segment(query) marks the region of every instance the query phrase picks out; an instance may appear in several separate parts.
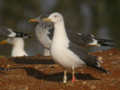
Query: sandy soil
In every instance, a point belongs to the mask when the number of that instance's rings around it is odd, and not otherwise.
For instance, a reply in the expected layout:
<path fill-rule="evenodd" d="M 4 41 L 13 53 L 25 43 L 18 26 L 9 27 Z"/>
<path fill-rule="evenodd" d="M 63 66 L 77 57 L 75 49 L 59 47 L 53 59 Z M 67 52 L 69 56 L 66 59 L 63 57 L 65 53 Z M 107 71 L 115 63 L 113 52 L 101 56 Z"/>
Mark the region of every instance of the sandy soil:
<path fill-rule="evenodd" d="M 63 84 L 62 82 L 63 72 L 63 68 L 58 65 L 54 63 L 51 57 L 45 57 L 38 55 L 39 56 L 30 57 L 12 58 L 8 58 L 8 59 L 4 57 L 0 57 L 0 90 L 76 90 L 74 89 L 81 90 L 120 90 L 120 51 L 116 49 L 113 49 L 105 51 L 100 51 L 93 53 L 91 53 L 92 55 L 101 56 L 102 58 L 103 63 L 102 64 L 103 67 L 111 72 L 110 74 L 106 74 L 99 72 L 94 69 L 88 68 L 80 68 L 76 70 L 77 74 L 76 72 L 77 81 L 74 83 L 71 82 L 71 73 L 68 73 L 68 76 L 69 80 L 67 84 Z"/>

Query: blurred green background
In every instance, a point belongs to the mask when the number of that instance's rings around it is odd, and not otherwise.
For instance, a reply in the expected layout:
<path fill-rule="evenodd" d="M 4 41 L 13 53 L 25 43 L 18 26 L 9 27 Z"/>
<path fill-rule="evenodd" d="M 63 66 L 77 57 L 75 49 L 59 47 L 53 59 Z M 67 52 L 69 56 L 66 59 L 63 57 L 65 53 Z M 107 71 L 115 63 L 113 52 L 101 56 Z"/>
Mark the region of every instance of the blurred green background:
<path fill-rule="evenodd" d="M 28 22 L 28 20 L 29 18 L 38 16 L 44 14 L 48 14 L 52 12 L 59 12 L 63 14 L 65 20 L 66 28 L 69 29 L 73 30 L 76 32 L 95 33 L 96 33 L 97 37 L 104 38 L 112 39 L 116 42 L 117 48 L 120 48 L 120 43 L 119 41 L 120 37 L 120 33 L 119 29 L 120 25 L 120 0 L 76 0 L 0 0 L 0 26 L 5 26 L 11 28 L 15 31 L 32 32 L 34 32 L 34 26 Z M 35 37 L 30 40 L 26 40 L 25 47 L 25 48 L 31 55 L 35 55 L 42 52 L 42 48 L 38 43 Z M 3 55 L 10 56 L 11 45 L 1 45 L 0 48 L 0 55 Z M 1 40 L 3 39 L 1 38 L 0 38 Z"/>

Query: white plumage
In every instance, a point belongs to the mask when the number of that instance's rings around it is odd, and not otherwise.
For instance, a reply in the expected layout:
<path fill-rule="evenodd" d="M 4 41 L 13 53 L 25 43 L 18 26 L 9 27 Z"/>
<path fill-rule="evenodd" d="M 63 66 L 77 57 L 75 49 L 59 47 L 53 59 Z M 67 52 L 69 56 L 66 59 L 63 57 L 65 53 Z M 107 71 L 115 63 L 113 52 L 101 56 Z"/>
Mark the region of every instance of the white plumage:
<path fill-rule="evenodd" d="M 46 36 L 50 33 L 49 32 L 48 30 L 44 30 L 43 26 L 42 28 L 41 25 L 37 25 L 35 31 L 35 35 L 36 33 L 37 38 L 43 46 L 44 47 L 44 51 L 43 55 L 46 56 L 50 56 L 50 50 L 49 50 L 51 45 L 51 41 L 52 42 L 48 36 Z"/>
<path fill-rule="evenodd" d="M 27 56 L 28 56 L 28 55 L 24 49 L 24 42 L 23 38 L 19 38 L 15 37 L 17 38 L 13 37 L 15 38 L 8 38 L 7 41 L 9 44 L 12 44 L 12 47 L 11 56 L 14 57 Z"/>
<path fill-rule="evenodd" d="M 67 68 L 73 69 L 72 68 L 72 66 L 76 67 L 79 66 L 80 62 L 81 64 L 81 65 L 85 63 L 82 61 L 74 54 L 68 49 L 69 45 L 69 41 L 71 41 L 67 38 L 67 34 L 66 34 L 63 20 L 61 20 L 60 21 L 59 23 L 59 18 L 58 17 L 58 21 L 57 19 L 58 22 L 55 21 L 56 23 L 54 25 L 55 29 L 52 43 L 51 48 L 51 52 L 53 57 L 55 61 L 56 62 L 57 62 L 63 66 Z M 53 16 L 52 16 L 48 17 L 52 20 L 54 20 L 54 17 L 53 19 L 54 14 L 52 14 Z M 62 17 L 60 18 L 60 19 L 62 19 Z"/>
<path fill-rule="evenodd" d="M 4 44 L 8 43 L 12 45 L 11 57 L 12 56 L 13 57 L 28 56 L 28 55 L 24 49 L 24 45 L 25 47 L 24 42 L 24 38 L 30 38 L 31 36 L 29 34 L 20 32 L 14 32 L 12 29 L 4 27 L 2 28 L 0 28 L 0 34 L 1 32 L 0 36 L 3 37 L 7 37 L 7 39 L 0 42 L 0 44 Z"/>
<path fill-rule="evenodd" d="M 47 21 L 52 21 L 54 24 L 54 33 L 52 41 L 51 50 L 50 48 L 51 54 L 55 62 L 59 64 L 65 68 L 72 69 L 72 80 L 74 83 L 75 77 L 75 68 L 81 67 L 85 65 L 95 68 L 103 72 L 106 72 L 107 74 L 107 71 L 101 67 L 99 62 L 95 56 L 92 56 L 90 55 L 86 52 L 80 47 L 79 47 L 73 43 L 69 39 L 66 32 L 64 24 L 64 21 L 62 15 L 59 13 L 52 13 L 47 19 L 43 19 L 43 20 L 49 22 Z M 67 75 L 66 77 L 67 70 L 65 70 L 64 73 L 64 77 L 63 82 L 66 83 L 67 81 Z"/>
<path fill-rule="evenodd" d="M 13 29 L 8 28 L 7 30 L 11 33 L 7 35 L 9 36 L 7 37 L 15 37 L 16 35 L 16 33 L 11 30 Z"/>

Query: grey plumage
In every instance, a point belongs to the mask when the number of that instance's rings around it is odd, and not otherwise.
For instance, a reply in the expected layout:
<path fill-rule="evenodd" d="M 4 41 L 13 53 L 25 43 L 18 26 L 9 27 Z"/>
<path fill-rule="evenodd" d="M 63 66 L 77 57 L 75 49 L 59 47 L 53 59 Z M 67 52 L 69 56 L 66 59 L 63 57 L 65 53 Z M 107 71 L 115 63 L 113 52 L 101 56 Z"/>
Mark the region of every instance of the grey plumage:
<path fill-rule="evenodd" d="M 53 35 L 53 30 L 54 30 L 52 26 L 54 26 L 52 24 L 54 23 L 47 23 L 42 21 L 41 20 L 37 26 L 36 26 L 35 30 L 36 36 L 37 34 L 38 39 L 44 47 L 49 49 L 52 41 Z"/>
<path fill-rule="evenodd" d="M 75 44 L 71 42 L 69 44 L 69 48 L 73 53 L 74 51 L 74 55 L 75 53 L 78 57 L 79 55 L 79 59 L 80 57 L 82 61 L 83 60 L 87 66 L 89 66 L 97 69 L 103 72 L 108 73 L 108 71 L 101 67 L 100 64 L 100 63 L 97 56 L 93 56 L 88 54 L 88 53 L 83 47 L 79 46 L 78 46 Z"/>

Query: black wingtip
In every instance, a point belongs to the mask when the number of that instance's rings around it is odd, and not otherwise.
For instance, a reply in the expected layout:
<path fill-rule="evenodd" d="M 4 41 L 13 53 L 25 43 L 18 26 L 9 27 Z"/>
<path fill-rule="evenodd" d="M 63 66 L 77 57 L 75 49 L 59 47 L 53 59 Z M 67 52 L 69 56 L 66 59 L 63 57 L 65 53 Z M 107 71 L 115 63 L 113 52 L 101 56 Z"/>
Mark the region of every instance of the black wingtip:
<path fill-rule="evenodd" d="M 116 45 L 112 43 L 98 43 L 102 46 L 112 47 L 116 47 Z"/>
<path fill-rule="evenodd" d="M 103 42 L 114 42 L 114 40 L 108 39 L 102 39 L 96 38 L 98 41 Z"/>
<path fill-rule="evenodd" d="M 27 38 L 31 38 L 32 36 L 32 34 L 28 33 L 30 34 L 26 33 L 20 32 L 14 32 L 16 33 L 16 37 Z"/>
<path fill-rule="evenodd" d="M 111 73 L 109 71 L 104 69 L 105 68 L 99 67 L 95 67 L 96 69 L 104 73 L 109 74 Z"/>
<path fill-rule="evenodd" d="M 105 39 L 97 39 L 99 44 L 102 46 L 116 47 L 115 46 L 115 44 L 113 40 Z"/>

